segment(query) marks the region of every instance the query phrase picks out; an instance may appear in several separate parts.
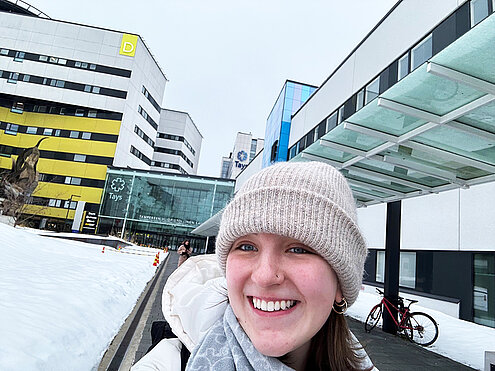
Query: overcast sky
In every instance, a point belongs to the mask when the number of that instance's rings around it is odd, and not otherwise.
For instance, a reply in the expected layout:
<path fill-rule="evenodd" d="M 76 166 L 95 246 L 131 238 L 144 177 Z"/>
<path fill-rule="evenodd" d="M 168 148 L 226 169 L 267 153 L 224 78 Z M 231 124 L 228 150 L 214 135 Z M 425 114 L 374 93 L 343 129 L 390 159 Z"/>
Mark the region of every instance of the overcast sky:
<path fill-rule="evenodd" d="M 139 34 L 147 43 L 169 80 L 165 91 L 163 107 L 188 112 L 203 136 L 198 175 L 219 176 L 222 156 L 227 156 L 232 150 L 237 131 L 250 132 L 256 137 L 263 138 L 267 118 L 285 80 L 289 79 L 319 86 L 394 4 L 397 0 L 306 0 L 251 0 L 247 1 L 225 0 L 83 0 L 26 0 L 53 18 Z"/>

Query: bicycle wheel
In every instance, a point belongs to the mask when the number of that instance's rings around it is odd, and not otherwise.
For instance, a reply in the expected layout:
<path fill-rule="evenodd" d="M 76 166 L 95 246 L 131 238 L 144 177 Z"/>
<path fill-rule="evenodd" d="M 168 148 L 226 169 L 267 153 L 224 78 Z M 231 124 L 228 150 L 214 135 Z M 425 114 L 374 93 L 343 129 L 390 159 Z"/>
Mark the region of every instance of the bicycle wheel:
<path fill-rule="evenodd" d="M 432 344 L 437 340 L 438 336 L 438 327 L 434 319 L 429 315 L 425 313 L 420 312 L 410 313 L 405 322 L 407 326 L 413 330 L 405 331 L 411 341 L 419 345 L 424 346 L 428 346 Z"/>
<path fill-rule="evenodd" d="M 365 323 L 365 330 L 366 332 L 370 332 L 378 323 L 380 319 L 382 314 L 382 311 L 381 302 L 373 307 L 368 315 L 366 320 Z"/>

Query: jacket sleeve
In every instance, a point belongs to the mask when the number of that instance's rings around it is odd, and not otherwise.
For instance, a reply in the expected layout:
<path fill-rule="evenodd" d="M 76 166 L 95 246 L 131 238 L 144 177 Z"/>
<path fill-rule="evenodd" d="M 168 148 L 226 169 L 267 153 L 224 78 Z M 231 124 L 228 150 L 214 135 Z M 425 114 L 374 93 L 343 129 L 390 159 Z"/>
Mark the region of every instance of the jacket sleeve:
<path fill-rule="evenodd" d="M 181 356 L 180 354 L 182 345 L 177 338 L 172 338 L 170 339 L 164 339 L 157 344 L 154 348 L 136 363 L 131 369 L 131 371 L 181 371 Z"/>

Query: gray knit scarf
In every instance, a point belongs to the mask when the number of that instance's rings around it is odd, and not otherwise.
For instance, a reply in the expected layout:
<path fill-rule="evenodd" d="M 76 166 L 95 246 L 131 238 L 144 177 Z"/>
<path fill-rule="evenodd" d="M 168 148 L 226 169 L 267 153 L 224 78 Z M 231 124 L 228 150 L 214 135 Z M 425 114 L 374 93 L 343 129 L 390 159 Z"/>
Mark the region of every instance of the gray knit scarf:
<path fill-rule="evenodd" d="M 266 356 L 258 352 L 240 325 L 236 318 L 230 305 L 228 305 L 224 314 L 223 318 L 216 322 L 193 351 L 189 359 L 186 370 L 188 371 L 205 370 L 240 371 L 255 370 L 272 371 L 270 370 L 283 371 L 287 371 L 294 370 L 275 358 Z"/>

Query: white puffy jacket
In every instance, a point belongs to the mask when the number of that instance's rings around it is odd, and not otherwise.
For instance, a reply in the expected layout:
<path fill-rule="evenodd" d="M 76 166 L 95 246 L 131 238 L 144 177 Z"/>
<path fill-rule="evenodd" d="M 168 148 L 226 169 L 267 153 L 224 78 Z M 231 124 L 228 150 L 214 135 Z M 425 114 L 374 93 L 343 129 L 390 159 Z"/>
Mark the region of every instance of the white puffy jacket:
<path fill-rule="evenodd" d="M 176 371 L 181 370 L 181 348 L 183 343 L 191 353 L 195 346 L 208 331 L 213 324 L 224 315 L 227 304 L 227 291 L 226 280 L 217 264 L 215 255 L 211 254 L 191 257 L 170 275 L 164 287 L 162 298 L 162 308 L 164 316 L 177 338 L 169 339 L 164 339 L 132 367 L 130 371 Z M 367 356 L 362 365 L 371 365 L 371 361 Z M 374 367 L 372 371 L 379 371 Z"/>
<path fill-rule="evenodd" d="M 131 371 L 147 371 L 151 370 L 170 371 L 177 371 L 181 369 L 181 359 L 180 354 L 182 343 L 192 352 L 195 346 L 217 320 L 222 317 L 227 305 L 226 296 L 226 282 L 217 264 L 215 255 L 192 256 L 170 275 L 164 287 L 162 298 L 162 309 L 165 318 L 178 339 L 164 339 L 132 367 Z"/>

